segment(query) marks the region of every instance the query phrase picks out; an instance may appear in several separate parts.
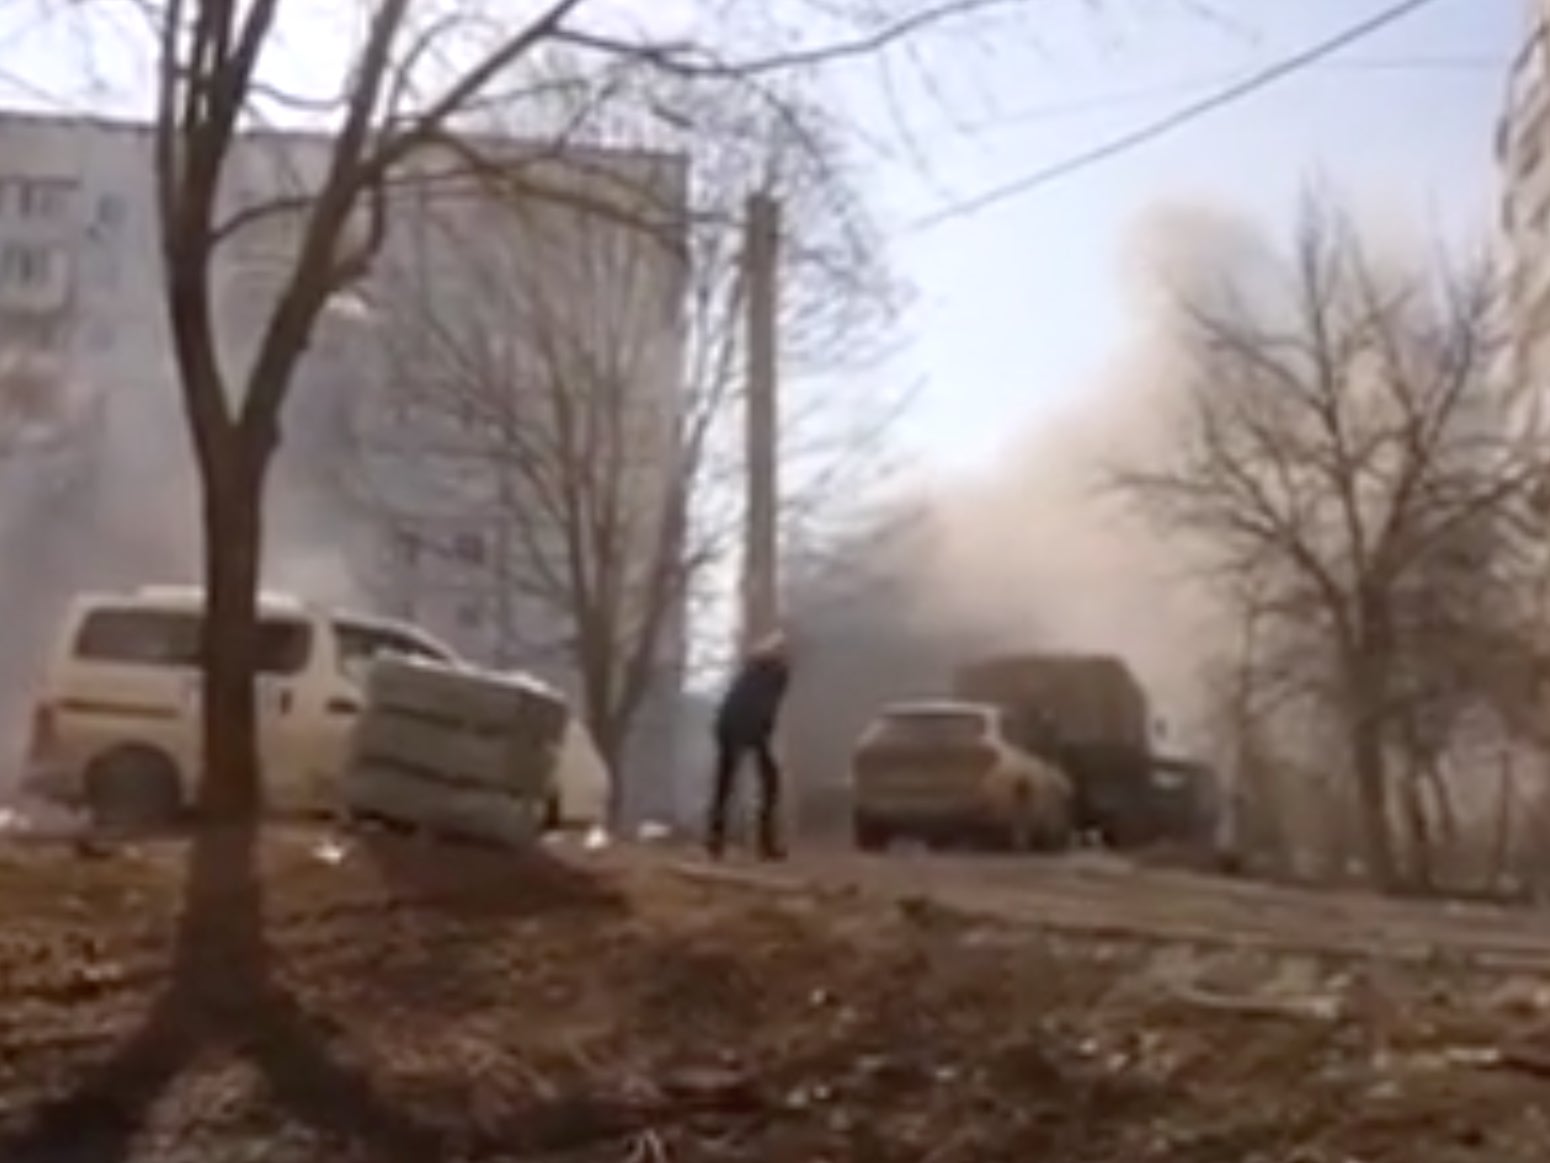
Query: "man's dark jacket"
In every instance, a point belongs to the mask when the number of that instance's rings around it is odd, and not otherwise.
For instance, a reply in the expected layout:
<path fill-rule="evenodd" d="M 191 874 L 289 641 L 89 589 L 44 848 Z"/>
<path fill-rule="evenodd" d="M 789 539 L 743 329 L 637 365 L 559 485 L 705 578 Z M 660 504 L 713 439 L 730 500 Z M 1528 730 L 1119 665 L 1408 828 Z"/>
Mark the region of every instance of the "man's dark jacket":
<path fill-rule="evenodd" d="M 717 713 L 715 727 L 718 739 L 737 743 L 754 744 L 767 740 L 774 728 L 789 679 L 789 668 L 785 659 L 777 655 L 764 655 L 751 658 L 743 664 L 724 696 Z"/>

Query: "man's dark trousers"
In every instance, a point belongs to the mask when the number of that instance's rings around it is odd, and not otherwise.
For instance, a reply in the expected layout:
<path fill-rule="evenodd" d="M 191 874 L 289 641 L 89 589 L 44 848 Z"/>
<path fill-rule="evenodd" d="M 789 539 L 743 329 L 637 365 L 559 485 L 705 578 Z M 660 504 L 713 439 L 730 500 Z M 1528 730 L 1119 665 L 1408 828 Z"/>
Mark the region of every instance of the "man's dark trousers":
<path fill-rule="evenodd" d="M 779 838 L 779 820 L 781 789 L 781 771 L 772 751 L 770 733 L 746 734 L 723 728 L 716 732 L 717 756 L 707 840 L 712 855 L 719 856 L 724 849 L 728 808 L 738 770 L 744 759 L 751 756 L 755 763 L 759 779 L 758 842 L 761 856 L 777 859 L 781 854 Z"/>

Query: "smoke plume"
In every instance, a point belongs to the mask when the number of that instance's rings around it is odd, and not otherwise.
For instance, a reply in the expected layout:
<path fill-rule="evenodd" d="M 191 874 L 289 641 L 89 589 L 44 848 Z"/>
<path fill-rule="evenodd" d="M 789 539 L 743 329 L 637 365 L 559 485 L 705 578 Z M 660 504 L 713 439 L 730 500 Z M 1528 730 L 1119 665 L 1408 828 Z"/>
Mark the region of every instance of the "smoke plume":
<path fill-rule="evenodd" d="M 41 436 L 8 444 L 0 455 L 0 539 L 5 567 L 0 573 L 0 612 L 8 628 L 6 651 L 0 658 L 0 787 L 19 769 L 36 690 L 71 597 L 81 592 L 122 590 L 149 584 L 196 584 L 201 576 L 200 510 L 194 464 L 173 383 L 136 384 L 137 391 L 110 391 L 98 385 L 61 383 L 56 397 L 73 403 Z M 342 513 L 331 513 L 316 489 L 304 490 L 302 504 L 291 498 L 300 467 L 283 447 L 272 480 L 273 511 L 267 535 L 264 584 L 322 602 L 358 605 L 362 592 L 340 550 Z M 302 384 L 297 394 L 302 405 L 317 384 Z M 0 378 L 0 398 L 10 385 Z"/>
<path fill-rule="evenodd" d="M 1111 483 L 1115 470 L 1158 463 L 1168 456 L 1187 371 L 1177 340 L 1180 303 L 1202 301 L 1219 292 L 1224 274 L 1254 270 L 1270 247 L 1254 225 L 1204 205 L 1173 204 L 1154 207 L 1135 223 L 1119 275 L 1133 324 L 1102 374 L 1016 440 L 989 472 L 944 490 L 933 501 L 937 547 L 915 577 L 922 617 L 966 637 L 997 642 L 1000 648 L 1114 653 L 1126 659 L 1148 690 L 1156 718 L 1167 724 L 1163 746 L 1196 747 L 1210 710 L 1204 671 L 1229 644 L 1198 573 L 1199 562 L 1183 546 L 1150 527 Z"/>

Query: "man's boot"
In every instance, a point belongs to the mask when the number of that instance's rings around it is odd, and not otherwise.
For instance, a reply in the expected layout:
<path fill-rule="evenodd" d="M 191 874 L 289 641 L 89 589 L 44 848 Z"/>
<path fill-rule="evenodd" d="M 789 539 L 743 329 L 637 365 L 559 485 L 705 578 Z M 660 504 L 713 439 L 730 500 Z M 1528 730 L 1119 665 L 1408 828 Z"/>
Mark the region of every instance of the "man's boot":
<path fill-rule="evenodd" d="M 718 861 L 724 857 L 726 824 L 723 813 L 713 812 L 707 827 L 705 843 L 706 853 L 710 859 Z"/>
<path fill-rule="evenodd" d="M 778 828 L 773 811 L 767 811 L 761 817 L 759 833 L 759 846 L 758 853 L 761 860 L 775 862 L 784 860 L 787 854 L 779 839 Z"/>

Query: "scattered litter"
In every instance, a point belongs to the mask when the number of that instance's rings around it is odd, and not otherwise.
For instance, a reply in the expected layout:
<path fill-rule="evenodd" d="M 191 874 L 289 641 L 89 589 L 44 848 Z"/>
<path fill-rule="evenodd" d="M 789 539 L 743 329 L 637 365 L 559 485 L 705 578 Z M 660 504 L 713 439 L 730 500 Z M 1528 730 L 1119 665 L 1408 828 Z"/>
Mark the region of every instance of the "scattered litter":
<path fill-rule="evenodd" d="M 1522 1013 L 1534 1013 L 1550 1010 L 1550 988 L 1540 978 L 1517 976 L 1507 980 L 1488 995 L 1488 1003 L 1493 1009 Z"/>
<path fill-rule="evenodd" d="M 604 849 L 610 845 L 611 841 L 608 831 L 603 826 L 595 826 L 587 832 L 583 842 L 584 849 L 588 851 L 596 851 Z"/>
<path fill-rule="evenodd" d="M 741 1070 L 717 1067 L 682 1069 L 668 1072 L 661 1082 L 663 1092 L 669 1096 L 689 1103 L 703 1110 L 732 1111 L 759 1110 L 763 1105 L 763 1099 L 751 1076 Z"/>
<path fill-rule="evenodd" d="M 1295 1018 L 1323 1022 L 1339 1021 L 1345 1012 L 1345 1004 L 1341 997 L 1329 995 L 1318 995 L 1299 997 L 1266 997 L 1225 995 L 1196 987 L 1175 987 L 1172 994 L 1184 1003 L 1201 1008 L 1252 1016 Z"/>
<path fill-rule="evenodd" d="M 637 838 L 642 842 L 649 843 L 660 842 L 670 839 L 672 832 L 669 826 L 658 821 L 649 820 L 640 824 L 637 833 Z"/>
<path fill-rule="evenodd" d="M 1458 1046 L 1444 1052 L 1446 1059 L 1451 1065 L 1460 1066 L 1486 1068 L 1502 1065 L 1508 1058 L 1500 1048 L 1487 1046 Z"/>
<path fill-rule="evenodd" d="M 336 865 L 342 862 L 348 854 L 347 848 L 341 841 L 334 837 L 325 837 L 317 842 L 312 851 L 313 856 L 322 863 Z"/>

